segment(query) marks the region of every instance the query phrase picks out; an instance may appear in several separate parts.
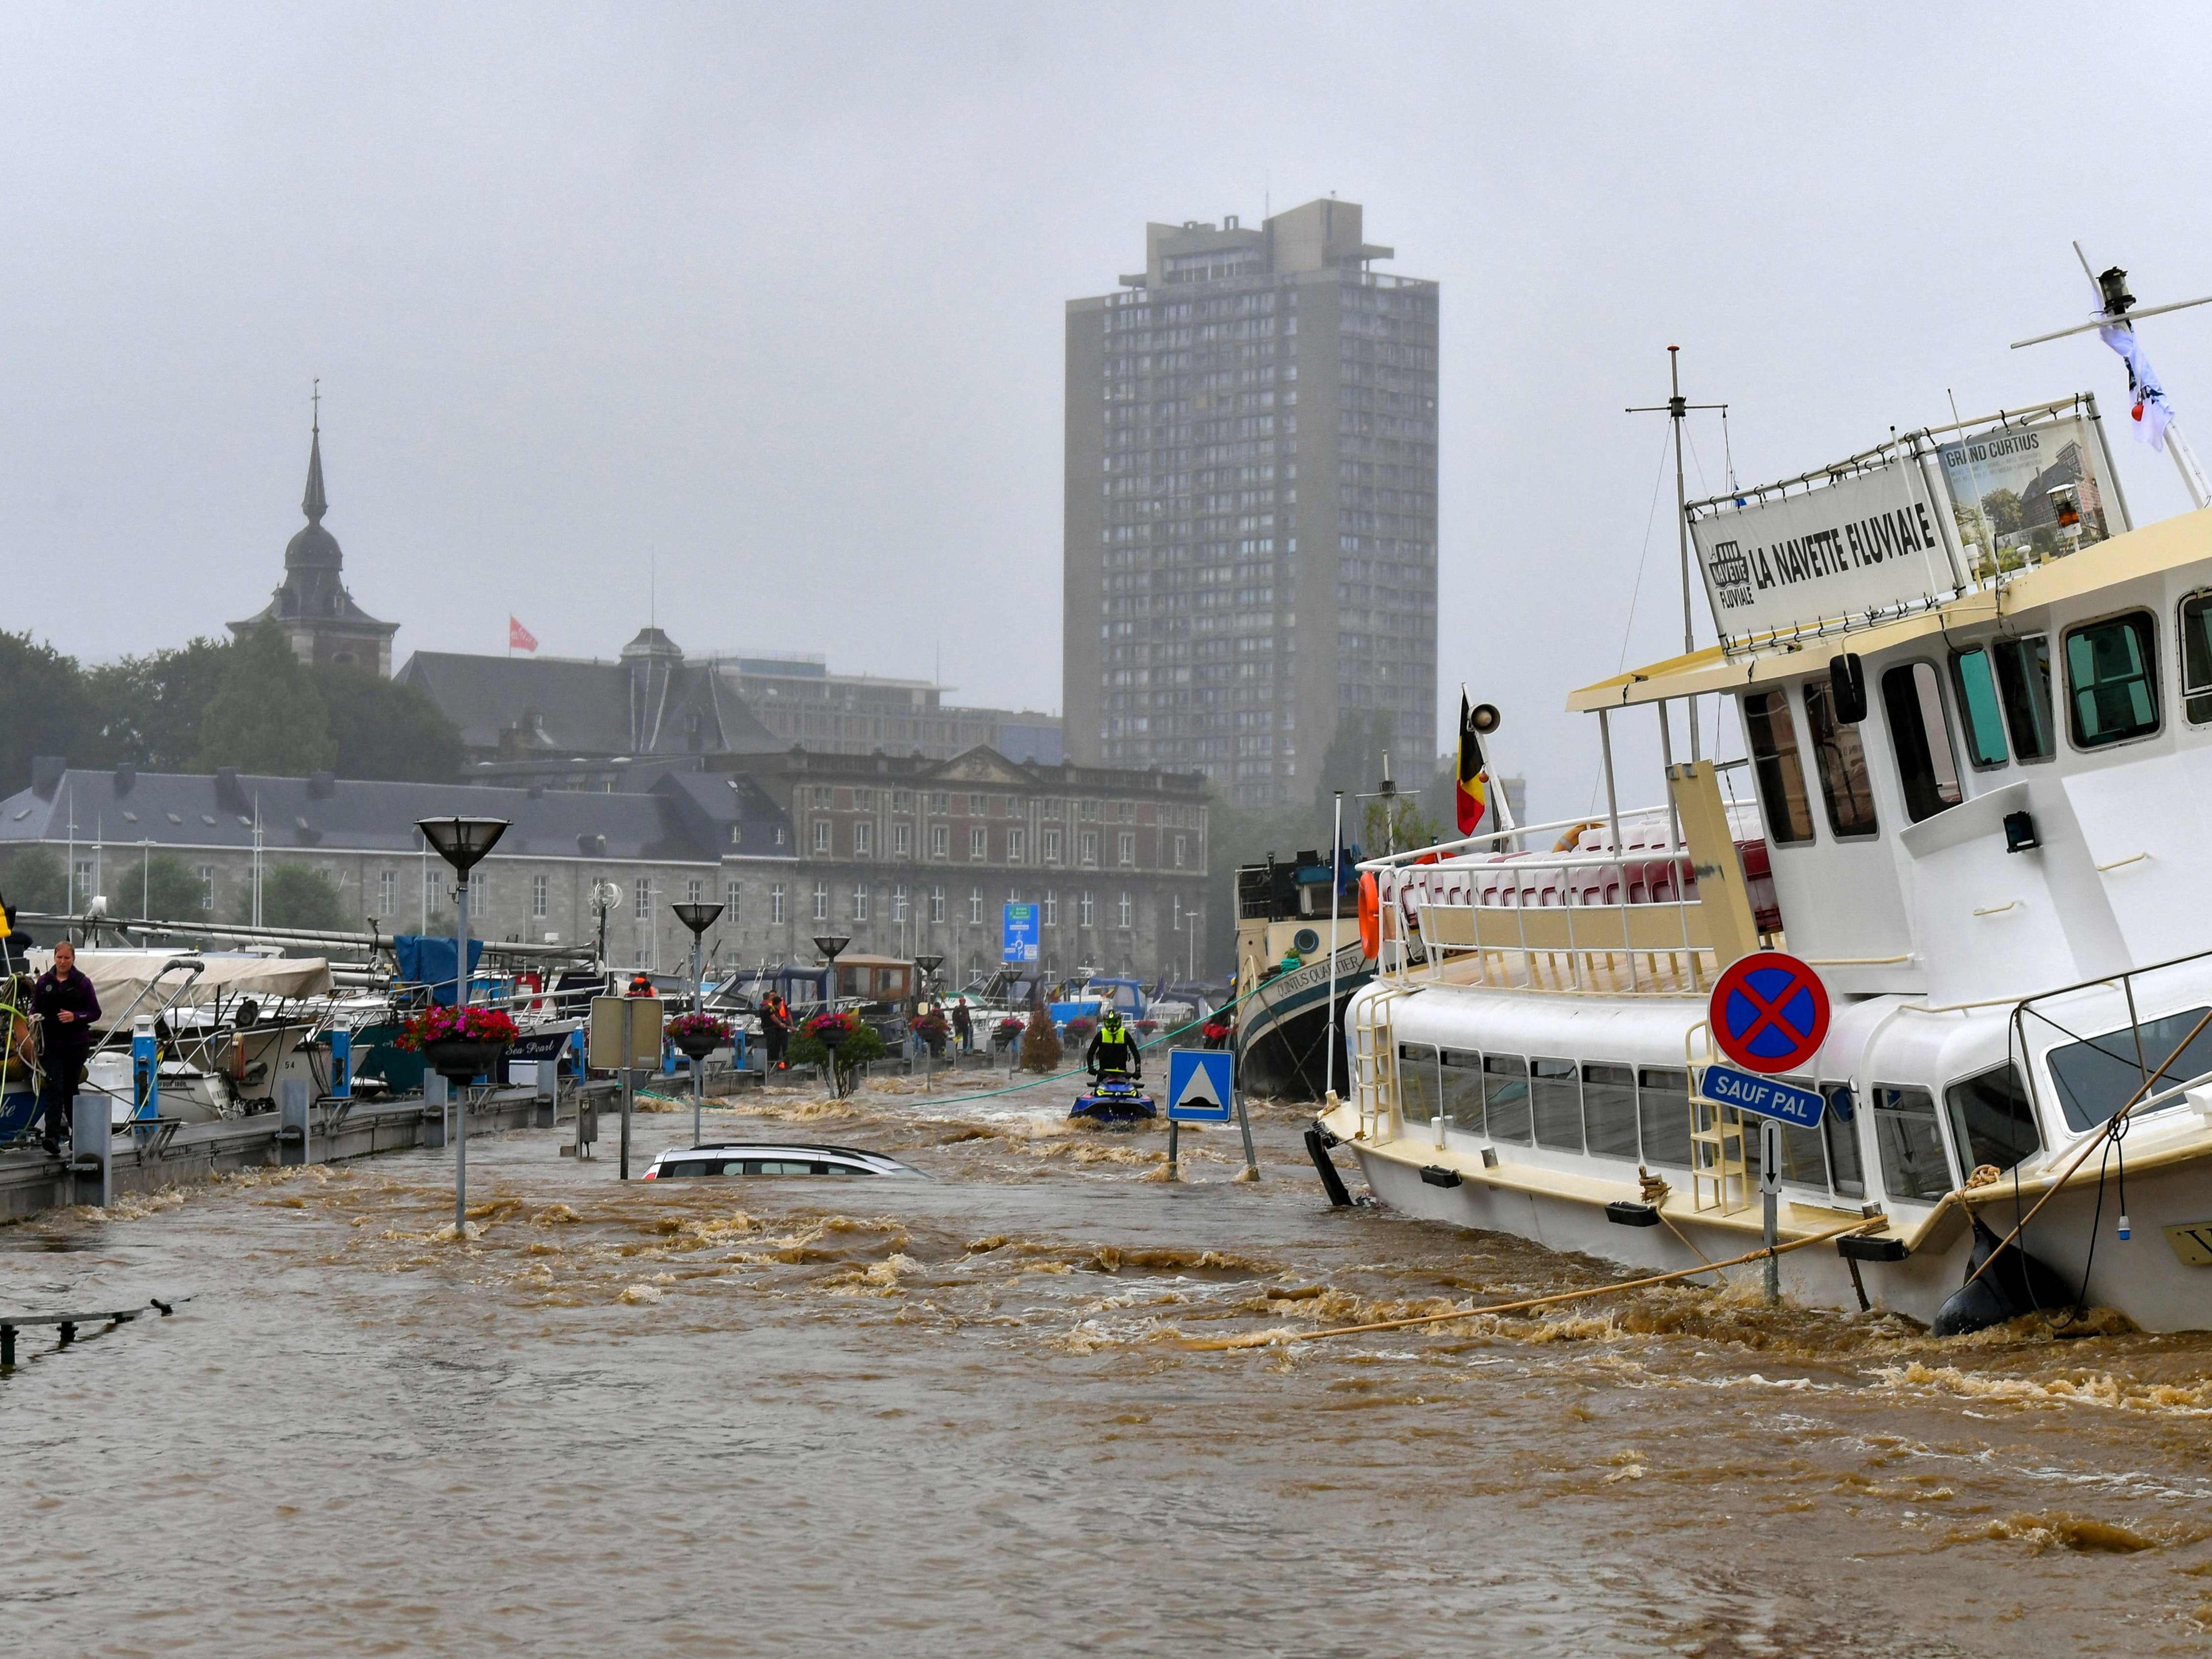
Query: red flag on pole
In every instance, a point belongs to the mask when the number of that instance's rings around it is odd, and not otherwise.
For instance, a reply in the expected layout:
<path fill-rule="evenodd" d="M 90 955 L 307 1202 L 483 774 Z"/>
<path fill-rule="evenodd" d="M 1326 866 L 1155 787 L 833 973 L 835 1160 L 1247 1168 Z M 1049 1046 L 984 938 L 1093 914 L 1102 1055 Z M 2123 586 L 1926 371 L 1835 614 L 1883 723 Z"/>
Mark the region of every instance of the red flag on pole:
<path fill-rule="evenodd" d="M 538 648 L 539 641 L 511 613 L 509 620 L 509 648 L 534 652 Z"/>

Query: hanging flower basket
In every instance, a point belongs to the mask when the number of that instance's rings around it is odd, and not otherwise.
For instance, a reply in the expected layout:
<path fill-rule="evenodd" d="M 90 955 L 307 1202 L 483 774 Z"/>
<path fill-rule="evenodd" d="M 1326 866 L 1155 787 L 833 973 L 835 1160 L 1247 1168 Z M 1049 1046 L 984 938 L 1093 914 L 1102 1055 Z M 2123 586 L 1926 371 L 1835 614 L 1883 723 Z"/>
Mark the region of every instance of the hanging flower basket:
<path fill-rule="evenodd" d="M 810 1020 L 804 1026 L 805 1033 L 822 1044 L 824 1047 L 834 1051 L 839 1047 L 854 1034 L 857 1022 L 854 1015 L 826 1012 Z"/>
<path fill-rule="evenodd" d="M 431 1068 L 450 1082 L 467 1083 L 480 1076 L 495 1075 L 502 1056 L 519 1034 L 513 1019 L 501 1010 L 471 1006 L 459 1009 L 434 1006 L 410 1018 L 398 1040 L 399 1047 L 422 1052 Z"/>
<path fill-rule="evenodd" d="M 689 1058 L 702 1061 L 709 1053 L 732 1041 L 732 1028 L 729 1022 L 701 1011 L 682 1015 L 666 1023 L 665 1030 L 672 1044 Z"/>

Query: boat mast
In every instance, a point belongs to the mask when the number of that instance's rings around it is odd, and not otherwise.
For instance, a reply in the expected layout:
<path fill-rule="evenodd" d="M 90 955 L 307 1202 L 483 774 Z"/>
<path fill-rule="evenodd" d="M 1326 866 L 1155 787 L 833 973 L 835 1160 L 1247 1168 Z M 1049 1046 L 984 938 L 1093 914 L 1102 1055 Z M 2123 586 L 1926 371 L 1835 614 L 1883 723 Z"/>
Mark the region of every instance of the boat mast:
<path fill-rule="evenodd" d="M 1683 622 L 1683 655 L 1686 657 L 1696 652 L 1692 568 L 1683 454 L 1683 422 L 1691 410 L 1719 410 L 1725 420 L 1726 404 L 1690 405 L 1680 389 L 1679 346 L 1669 345 L 1670 396 L 1666 406 L 1629 406 L 1626 412 L 1667 412 L 1673 425 L 1673 444 L 1677 485 L 1677 521 Z M 1697 698 L 1693 693 L 1687 698 L 1691 759 L 1693 763 L 1702 759 Z"/>

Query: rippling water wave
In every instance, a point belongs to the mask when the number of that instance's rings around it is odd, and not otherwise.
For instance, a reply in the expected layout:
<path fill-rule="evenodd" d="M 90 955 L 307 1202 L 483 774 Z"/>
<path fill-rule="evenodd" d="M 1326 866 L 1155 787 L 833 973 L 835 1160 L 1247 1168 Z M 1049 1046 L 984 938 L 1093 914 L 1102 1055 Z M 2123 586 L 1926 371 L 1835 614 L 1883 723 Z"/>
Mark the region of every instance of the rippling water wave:
<path fill-rule="evenodd" d="M 550 1132 L 476 1139 L 466 1240 L 452 1235 L 450 1164 L 432 1152 L 249 1176 L 0 1229 L 0 1307 L 59 1307 L 191 1290 L 179 1314 L 35 1352 L 0 1385 L 20 1547 L 0 1589 L 0 1619 L 23 1653 L 1179 1653 L 2197 1654 L 2212 1642 L 2212 1339 L 2020 1324 L 1942 1344 L 1904 1320 L 1764 1306 L 1754 1267 L 1717 1289 L 1679 1285 L 1313 1342 L 1297 1334 L 1601 1285 L 1624 1276 L 1597 1261 L 1323 1203 L 1290 1107 L 1257 1110 L 1264 1180 L 1246 1185 L 1234 1128 L 1185 1135 L 1182 1182 L 1166 1180 L 1165 1134 L 1073 1128 L 1061 1085 L 966 1103 L 899 1086 L 831 1103 L 793 1090 L 710 1119 L 718 1138 L 803 1136 L 890 1151 L 934 1180 L 634 1183 L 557 1156 Z M 635 1131 L 644 1157 L 688 1132 L 688 1116 L 643 1115 Z"/>

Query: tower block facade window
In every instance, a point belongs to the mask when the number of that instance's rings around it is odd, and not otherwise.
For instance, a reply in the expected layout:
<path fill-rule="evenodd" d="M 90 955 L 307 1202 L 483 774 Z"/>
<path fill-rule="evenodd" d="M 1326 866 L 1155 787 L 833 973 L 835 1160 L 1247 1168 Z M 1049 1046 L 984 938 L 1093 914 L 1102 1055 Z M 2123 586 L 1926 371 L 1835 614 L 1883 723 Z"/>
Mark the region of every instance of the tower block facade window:
<path fill-rule="evenodd" d="M 1394 251 L 1364 241 L 1362 206 L 1332 198 L 1308 203 L 1249 229 L 1236 221 L 1148 225 L 1145 268 L 1121 277 L 1120 291 L 1066 303 L 1062 691 L 1066 753 L 1077 765 L 1203 772 L 1238 807 L 1266 807 L 1310 798 L 1340 711 L 1387 714 L 1401 782 L 1421 783 L 1437 746 L 1438 284 L 1373 270 Z"/>
<path fill-rule="evenodd" d="M 283 577 L 263 613 L 228 625 L 234 636 L 242 637 L 265 622 L 273 623 L 302 663 L 354 667 L 386 679 L 392 674 L 392 640 L 399 625 L 373 619 L 355 602 L 342 580 L 343 554 L 337 540 L 322 524 L 328 509 L 320 454 L 318 400 L 302 510 L 308 521 L 285 547 Z"/>

